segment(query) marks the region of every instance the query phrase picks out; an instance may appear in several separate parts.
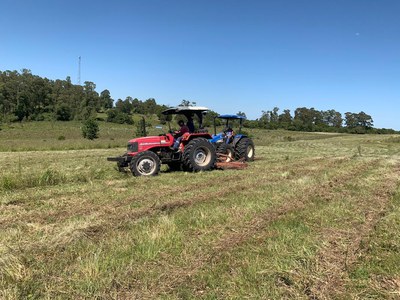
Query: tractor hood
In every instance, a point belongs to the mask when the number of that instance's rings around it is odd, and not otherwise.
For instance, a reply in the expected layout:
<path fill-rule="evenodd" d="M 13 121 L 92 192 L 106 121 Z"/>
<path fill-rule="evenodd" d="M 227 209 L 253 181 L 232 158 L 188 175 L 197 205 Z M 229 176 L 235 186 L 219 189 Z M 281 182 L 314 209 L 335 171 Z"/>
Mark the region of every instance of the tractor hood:
<path fill-rule="evenodd" d="M 171 146 L 172 145 L 174 140 L 172 135 L 170 134 L 166 134 L 168 135 L 154 136 L 142 137 L 131 139 L 128 143 L 128 150 L 129 148 L 138 150 L 134 152 L 139 152 L 147 150 L 152 148 L 167 147 Z"/>

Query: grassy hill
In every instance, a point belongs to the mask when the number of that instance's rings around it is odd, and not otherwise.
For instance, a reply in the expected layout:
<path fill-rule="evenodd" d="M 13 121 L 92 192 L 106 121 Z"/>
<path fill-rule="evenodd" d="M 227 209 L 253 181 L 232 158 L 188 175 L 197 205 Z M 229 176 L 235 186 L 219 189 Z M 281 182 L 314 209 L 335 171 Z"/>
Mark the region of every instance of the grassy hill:
<path fill-rule="evenodd" d="M 150 178 L 135 178 L 117 171 L 114 164 L 106 161 L 106 157 L 123 153 L 127 141 L 135 131 L 135 127 L 100 122 L 100 139 L 88 141 L 81 138 L 80 123 L 36 122 L 11 127 L 3 126 L 0 135 L 0 299 L 79 299 L 88 298 L 111 299 L 185 299 L 202 298 L 206 299 L 355 298 L 397 298 L 400 290 L 400 195 L 399 191 L 400 140 L 397 136 L 361 135 L 348 135 L 255 130 L 250 132 L 256 144 L 256 160 L 243 170 L 230 170 L 199 173 L 171 172 L 164 168 L 159 176 Z"/>

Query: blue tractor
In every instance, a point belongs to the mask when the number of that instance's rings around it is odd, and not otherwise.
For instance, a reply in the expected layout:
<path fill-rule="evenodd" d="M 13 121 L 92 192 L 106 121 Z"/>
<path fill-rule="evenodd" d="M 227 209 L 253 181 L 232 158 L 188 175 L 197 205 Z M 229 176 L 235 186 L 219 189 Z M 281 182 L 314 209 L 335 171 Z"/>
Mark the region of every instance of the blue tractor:
<path fill-rule="evenodd" d="M 228 162 L 236 160 L 253 161 L 255 154 L 255 150 L 254 143 L 251 138 L 241 133 L 243 122 L 246 118 L 244 116 L 234 115 L 225 115 L 220 115 L 214 118 L 214 134 L 210 142 L 215 145 L 217 154 L 222 161 Z M 218 133 L 216 132 L 217 124 L 217 119 L 225 121 L 224 128 L 222 132 Z M 233 128 L 234 122 L 237 126 L 238 123 L 238 130 L 236 133 Z"/>

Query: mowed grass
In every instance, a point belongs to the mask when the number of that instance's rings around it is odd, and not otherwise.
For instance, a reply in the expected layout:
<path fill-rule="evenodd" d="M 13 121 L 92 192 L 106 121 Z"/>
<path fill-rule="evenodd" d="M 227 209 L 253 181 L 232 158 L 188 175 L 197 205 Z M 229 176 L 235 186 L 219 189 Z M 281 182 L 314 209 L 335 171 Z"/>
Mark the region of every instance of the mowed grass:
<path fill-rule="evenodd" d="M 106 157 L 123 153 L 126 141 L 123 136 L 124 127 L 115 127 L 114 139 L 100 131 L 100 139 L 93 142 L 84 141 L 77 135 L 79 125 L 63 125 L 71 135 L 60 141 L 55 138 L 52 146 L 32 138 L 33 151 L 26 151 L 24 140 L 35 134 L 28 130 L 12 137 L 7 128 L 0 131 L 0 141 L 13 140 L 13 147 L 2 144 L 0 158 L 0 299 L 293 299 L 396 299 L 400 297 L 400 199 L 399 187 L 400 145 L 397 136 L 347 135 L 254 130 L 250 132 L 256 144 L 256 160 L 243 170 L 218 170 L 200 173 L 170 172 L 164 166 L 160 175 L 152 178 L 137 178 L 117 171 L 113 163 L 106 161 Z M 46 138 L 59 135 L 47 125 Z"/>

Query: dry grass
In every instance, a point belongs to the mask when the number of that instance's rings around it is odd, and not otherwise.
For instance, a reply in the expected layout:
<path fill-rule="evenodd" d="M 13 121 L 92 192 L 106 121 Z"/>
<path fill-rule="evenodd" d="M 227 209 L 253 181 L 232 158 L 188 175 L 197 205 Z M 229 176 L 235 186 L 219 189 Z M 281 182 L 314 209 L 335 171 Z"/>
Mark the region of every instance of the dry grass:
<path fill-rule="evenodd" d="M 127 174 L 121 174 L 104 158 L 124 150 L 103 148 L 88 150 L 22 152 L 3 152 L 1 157 L 0 224 L 0 298 L 9 299 L 88 299 L 182 299 L 204 298 L 209 299 L 278 299 L 283 298 L 318 299 L 380 297 L 394 299 L 398 295 L 400 274 L 398 270 L 400 241 L 397 237 L 399 228 L 399 146 L 392 138 L 377 136 L 324 135 L 274 132 L 272 137 L 265 137 L 269 132 L 255 132 L 257 159 L 242 170 L 219 170 L 203 173 L 165 172 L 154 178 L 134 178 Z"/>

